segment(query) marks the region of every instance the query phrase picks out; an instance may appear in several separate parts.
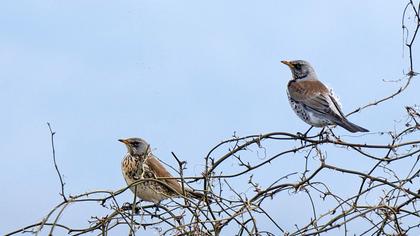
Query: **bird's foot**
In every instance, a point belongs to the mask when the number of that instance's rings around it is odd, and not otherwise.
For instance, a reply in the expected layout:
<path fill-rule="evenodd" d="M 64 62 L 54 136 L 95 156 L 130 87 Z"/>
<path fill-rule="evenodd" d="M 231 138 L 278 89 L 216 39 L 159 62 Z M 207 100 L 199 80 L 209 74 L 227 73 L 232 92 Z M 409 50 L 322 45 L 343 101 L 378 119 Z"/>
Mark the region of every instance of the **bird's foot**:
<path fill-rule="evenodd" d="M 132 204 L 128 202 L 125 202 L 121 207 L 122 210 L 126 211 L 127 210 L 131 210 L 132 208 Z"/>
<path fill-rule="evenodd" d="M 137 206 L 137 204 L 134 204 L 127 202 L 123 204 L 121 208 L 123 211 L 127 211 L 131 210 L 134 212 L 132 213 L 138 214 L 140 210 L 141 207 Z"/>
<path fill-rule="evenodd" d="M 302 140 L 306 139 L 309 137 L 307 136 L 309 132 L 313 127 L 312 125 L 306 132 L 302 134 L 301 132 L 297 132 L 297 136 Z"/>
<path fill-rule="evenodd" d="M 302 139 L 306 138 L 306 135 L 300 132 L 297 132 L 296 134 L 298 138 Z"/>
<path fill-rule="evenodd" d="M 326 139 L 327 138 L 329 133 L 328 132 L 325 128 L 326 127 L 322 128 L 320 132 L 319 132 L 317 136 L 318 136 L 320 142 L 321 141 L 324 139 L 324 135 Z"/>
<path fill-rule="evenodd" d="M 155 203 L 154 202 L 153 207 L 155 211 L 155 215 L 157 215 L 160 210 L 160 201 L 159 203 Z"/>

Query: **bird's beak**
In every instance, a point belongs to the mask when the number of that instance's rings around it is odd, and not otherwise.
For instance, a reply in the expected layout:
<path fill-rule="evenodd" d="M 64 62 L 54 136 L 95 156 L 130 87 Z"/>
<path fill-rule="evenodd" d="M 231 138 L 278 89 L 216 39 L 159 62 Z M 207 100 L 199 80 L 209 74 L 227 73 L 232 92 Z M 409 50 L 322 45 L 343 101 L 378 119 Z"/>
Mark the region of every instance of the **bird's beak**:
<path fill-rule="evenodd" d="M 289 61 L 283 60 L 280 62 L 290 67 L 291 68 L 293 68 L 293 64 Z"/>
<path fill-rule="evenodd" d="M 124 143 L 124 144 L 128 144 L 128 141 L 124 139 L 118 139 L 118 141 Z"/>

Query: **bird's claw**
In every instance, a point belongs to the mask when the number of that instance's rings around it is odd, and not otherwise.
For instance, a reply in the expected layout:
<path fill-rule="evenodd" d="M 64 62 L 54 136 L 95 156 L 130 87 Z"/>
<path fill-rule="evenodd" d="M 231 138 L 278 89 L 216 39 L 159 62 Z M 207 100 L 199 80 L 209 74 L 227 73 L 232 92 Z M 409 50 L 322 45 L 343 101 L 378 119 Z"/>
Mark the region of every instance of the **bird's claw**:
<path fill-rule="evenodd" d="M 134 204 L 127 202 L 123 204 L 121 208 L 124 211 L 134 210 L 132 211 L 136 214 L 138 214 L 139 213 L 140 207 L 139 207 L 135 204 Z"/>

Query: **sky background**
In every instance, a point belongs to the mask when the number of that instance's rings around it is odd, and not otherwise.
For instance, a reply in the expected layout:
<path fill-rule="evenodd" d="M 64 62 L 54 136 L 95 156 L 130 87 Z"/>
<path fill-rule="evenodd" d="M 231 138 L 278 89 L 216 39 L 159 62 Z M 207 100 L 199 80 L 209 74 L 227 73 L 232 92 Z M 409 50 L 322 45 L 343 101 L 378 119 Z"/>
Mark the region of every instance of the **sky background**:
<path fill-rule="evenodd" d="M 332 87 L 343 105 L 344 112 L 348 112 L 396 90 L 401 84 L 382 81 L 401 79 L 408 70 L 408 58 L 402 39 L 401 19 L 405 1 L 362 1 L 346 0 L 339 3 L 324 0 L 299 2 L 291 1 L 155 1 L 46 1 L 3 1 L 0 5 L 0 158 L 0 184 L 3 188 L 0 204 L 0 234 L 37 222 L 56 204 L 60 202 L 59 185 L 52 161 L 49 130 L 46 123 L 50 121 L 55 132 L 57 161 L 65 180 L 67 193 L 76 194 L 97 189 L 117 190 L 125 185 L 120 169 L 120 163 L 126 150 L 116 139 L 134 136 L 142 137 L 150 142 L 157 156 L 175 166 L 175 162 L 170 155 L 171 150 L 188 162 L 188 174 L 199 174 L 202 170 L 203 158 L 210 148 L 235 133 L 240 136 L 278 131 L 295 133 L 307 131 L 308 126 L 295 116 L 288 103 L 285 89 L 291 75 L 289 69 L 279 62 L 285 59 L 306 59 L 313 65 L 320 80 Z M 412 84 L 404 94 L 377 107 L 372 107 L 352 116 L 350 120 L 375 132 L 394 130 L 395 122 L 405 117 L 404 106 L 418 103 L 419 82 L 414 79 Z M 295 172 L 303 169 L 303 162 L 291 158 L 276 162 L 257 178 L 263 179 L 282 170 L 283 165 Z M 67 217 L 70 221 L 89 216 L 79 209 L 72 209 Z M 380 142 L 380 137 L 369 135 L 365 138 Z M 336 128 L 338 134 L 348 134 L 344 129 Z M 282 209 L 286 212 L 293 211 L 285 204 Z M 346 159 L 349 166 L 359 163 Z M 281 151 L 278 145 L 271 152 Z M 126 193 L 126 200 L 131 199 L 131 194 Z M 415 68 L 420 66 L 415 59 Z"/>

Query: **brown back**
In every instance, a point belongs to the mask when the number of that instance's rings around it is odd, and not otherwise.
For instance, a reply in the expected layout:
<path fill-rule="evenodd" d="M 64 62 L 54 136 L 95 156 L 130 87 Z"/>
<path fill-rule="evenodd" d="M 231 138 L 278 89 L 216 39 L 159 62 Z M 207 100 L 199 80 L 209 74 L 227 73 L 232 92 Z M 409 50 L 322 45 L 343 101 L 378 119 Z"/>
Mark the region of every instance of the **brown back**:
<path fill-rule="evenodd" d="M 155 171 L 155 173 L 156 177 L 160 177 L 169 178 L 173 177 L 159 161 L 155 158 L 153 154 L 151 154 L 146 158 L 146 163 L 151 169 Z M 159 180 L 164 182 L 174 190 L 181 195 L 182 191 L 182 187 L 181 186 L 176 179 L 160 179 L 162 180 Z"/>

